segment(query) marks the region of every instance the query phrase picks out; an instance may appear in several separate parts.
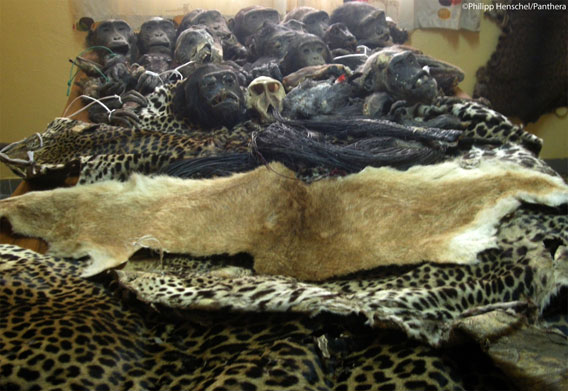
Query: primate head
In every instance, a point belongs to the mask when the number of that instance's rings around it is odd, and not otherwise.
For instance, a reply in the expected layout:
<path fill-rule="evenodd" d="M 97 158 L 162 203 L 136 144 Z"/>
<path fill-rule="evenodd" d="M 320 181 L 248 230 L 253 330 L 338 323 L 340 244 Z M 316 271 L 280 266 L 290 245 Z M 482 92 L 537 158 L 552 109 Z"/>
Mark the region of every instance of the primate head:
<path fill-rule="evenodd" d="M 322 65 L 331 62 L 331 54 L 326 44 L 318 37 L 312 34 L 301 34 L 295 38 L 282 62 L 282 74 L 287 75 L 307 66 Z"/>
<path fill-rule="evenodd" d="M 284 21 L 288 22 L 292 20 L 297 20 L 304 23 L 306 32 L 316 35 L 322 38 L 329 24 L 329 15 L 325 11 L 310 7 L 297 7 L 286 14 Z"/>
<path fill-rule="evenodd" d="M 328 27 L 324 35 L 323 39 L 328 46 L 330 50 L 337 49 L 344 49 L 351 52 L 355 51 L 357 47 L 357 40 L 355 36 L 351 33 L 345 24 L 341 23 L 334 23 Z"/>
<path fill-rule="evenodd" d="M 383 47 L 392 45 L 392 41 L 389 28 L 384 11 L 376 8 L 369 4 L 358 2 L 349 2 L 335 9 L 332 14 L 330 19 L 330 23 L 343 23 L 355 36 L 360 44 L 373 48 Z"/>
<path fill-rule="evenodd" d="M 251 59 L 254 60 L 263 57 L 278 59 L 283 59 L 296 37 L 305 34 L 304 32 L 292 29 L 286 25 L 276 24 L 269 22 L 265 22 L 249 39 L 247 43 L 248 48 Z"/>
<path fill-rule="evenodd" d="M 176 37 L 176 29 L 172 20 L 166 19 L 159 17 L 155 17 L 142 24 L 139 35 L 138 40 L 140 50 L 140 54 L 157 53 L 172 54 Z"/>
<path fill-rule="evenodd" d="M 262 26 L 264 22 L 271 22 L 277 24 L 280 22 L 280 17 L 277 10 L 257 5 L 252 6 L 241 9 L 234 18 L 229 20 L 228 24 L 230 28 L 242 44 L 246 44 L 247 38 L 249 37 Z"/>
<path fill-rule="evenodd" d="M 362 75 L 360 82 L 361 87 L 369 93 L 378 92 L 387 92 L 396 100 L 405 100 L 411 103 L 430 103 L 438 93 L 438 86 L 436 80 L 431 76 L 427 66 L 422 66 L 418 61 L 416 56 L 412 51 L 403 49 L 396 47 L 390 47 L 377 52 L 370 56 L 361 68 Z"/>
<path fill-rule="evenodd" d="M 229 28 L 227 22 L 218 10 L 210 10 L 196 9 L 184 16 L 178 29 L 178 36 L 185 30 L 191 26 L 206 26 L 208 30 L 215 39 L 220 42 L 222 46 L 224 59 L 238 61 L 246 58 L 247 52 L 244 46 L 238 41 L 236 37 Z"/>
<path fill-rule="evenodd" d="M 310 33 L 318 36 L 322 38 L 329 25 L 329 15 L 324 11 L 319 10 L 312 12 L 306 14 L 301 21 L 306 25 L 306 30 Z"/>
<path fill-rule="evenodd" d="M 223 51 L 220 43 L 216 41 L 205 26 L 191 26 L 180 34 L 177 38 L 174 53 L 174 59 L 177 66 L 192 61 L 199 64 L 212 62 L 217 63 L 221 62 L 223 58 Z"/>
<path fill-rule="evenodd" d="M 243 120 L 246 108 L 245 98 L 239 84 L 237 75 L 231 67 L 218 64 L 204 64 L 198 68 L 175 90 L 172 109 L 176 117 L 188 120 L 192 123 L 208 129 L 224 126 L 231 127 Z"/>
<path fill-rule="evenodd" d="M 93 25 L 87 36 L 86 40 L 89 47 L 98 46 L 106 47 L 113 51 L 114 53 L 122 55 L 129 60 L 133 60 L 137 57 L 136 42 L 136 37 L 130 26 L 123 20 L 110 19 Z"/>

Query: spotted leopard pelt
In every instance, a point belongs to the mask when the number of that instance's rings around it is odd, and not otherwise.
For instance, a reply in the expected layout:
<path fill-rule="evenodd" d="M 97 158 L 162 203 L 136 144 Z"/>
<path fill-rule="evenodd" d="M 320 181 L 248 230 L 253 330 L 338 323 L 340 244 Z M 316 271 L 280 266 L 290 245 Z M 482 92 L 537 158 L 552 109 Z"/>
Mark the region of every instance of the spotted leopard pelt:
<path fill-rule="evenodd" d="M 77 277 L 82 261 L 48 257 L 11 246 L 0 246 L 0 389 L 82 389 L 303 390 L 515 389 L 520 386 L 529 389 L 534 384 L 557 384 L 556 374 L 566 370 L 566 363 L 549 355 L 555 346 L 567 346 L 567 311 L 564 305 L 552 320 L 547 306 L 568 290 L 568 214 L 565 207 L 547 208 L 525 205 L 501 221 L 497 248 L 480 253 L 477 265 L 441 265 L 391 266 L 319 283 L 306 283 L 289 278 L 254 275 L 247 257 L 202 259 L 166 255 L 131 261 L 126 268 L 87 280 Z M 552 175 L 557 175 L 522 147 L 513 144 L 496 147 L 475 147 L 459 159 L 462 167 L 473 167 L 483 159 L 507 159 Z M 523 367 L 526 361 L 503 361 L 490 347 L 525 330 L 553 345 L 537 344 L 537 352 L 523 352 L 531 357 L 529 370 Z M 49 138 L 29 140 L 38 160 L 56 150 L 41 150 Z M 177 145 L 178 135 L 159 133 L 157 146 Z M 498 315 L 508 317 L 488 332 L 486 318 Z M 95 142 L 111 135 L 95 132 L 85 139 Z M 68 133 L 69 140 L 81 140 L 82 127 L 76 134 Z M 58 122 L 65 130 L 71 122 Z M 468 338 L 457 337 L 467 329 Z M 106 143 L 102 149 L 121 144 Z"/>
<path fill-rule="evenodd" d="M 102 124 L 95 124 L 64 118 L 57 118 L 48 125 L 45 132 L 38 135 L 33 135 L 5 151 L 12 159 L 28 160 L 30 151 L 33 157 L 29 165 L 8 164 L 16 174 L 29 180 L 46 177 L 53 182 L 60 177 L 78 176 L 80 184 L 91 183 L 108 179 L 126 180 L 133 172 L 149 174 L 156 172 L 177 160 L 183 159 L 213 156 L 223 152 L 248 152 L 250 134 L 259 129 L 250 123 L 242 124 L 232 136 L 218 136 L 227 132 L 222 129 L 212 133 L 196 130 L 192 133 L 164 132 L 139 128 L 130 129 Z"/>
<path fill-rule="evenodd" d="M 0 388 L 10 390 L 39 389 L 62 390 L 72 389 L 241 390 L 284 390 L 381 389 L 439 389 L 447 386 L 453 389 L 514 389 L 514 385 L 499 369 L 492 366 L 478 347 L 471 343 L 455 348 L 435 348 L 406 338 L 397 330 L 377 330 L 364 325 L 364 320 L 355 316 L 341 317 L 323 314 L 313 317 L 296 314 L 262 314 L 231 312 L 173 311 L 159 304 L 151 308 L 131 298 L 120 299 L 115 284 L 98 279 L 85 280 L 78 278 L 68 260 L 50 258 L 11 246 L 0 246 L 0 264 L 5 271 L 0 278 L 0 298 L 2 303 L 0 359 Z M 460 360 L 464 352 L 468 351 L 468 360 Z M 203 294 L 215 297 L 215 290 Z"/>
<path fill-rule="evenodd" d="M 130 129 L 103 124 L 91 124 L 65 118 L 58 118 L 48 125 L 46 131 L 16 143 L 4 151 L 13 161 L 7 163 L 15 173 L 28 180 L 62 184 L 68 177 L 78 177 L 79 185 L 110 179 L 126 180 L 133 172 L 148 174 L 156 173 L 173 163 L 182 159 L 218 156 L 225 153 L 248 153 L 257 156 L 251 143 L 253 133 L 263 130 L 256 122 L 249 121 L 239 124 L 230 130 L 225 128 L 210 130 L 197 129 L 176 118 L 171 111 L 173 85 L 159 87 L 149 98 L 149 105 L 140 111 L 141 127 Z M 395 118 L 401 122 L 410 121 L 414 124 L 426 123 L 443 115 L 450 115 L 458 118 L 463 128 L 460 140 L 472 140 L 473 147 L 462 153 L 469 163 L 463 161 L 465 166 L 476 160 L 497 156 L 501 159 L 514 161 L 526 167 L 553 175 L 554 171 L 536 156 L 542 145 L 542 140 L 510 122 L 506 117 L 477 102 L 453 98 L 442 97 L 433 104 L 397 108 Z M 298 173 L 303 180 L 313 181 L 321 170 L 325 176 L 332 174 L 333 169 L 313 169 L 306 173 Z M 29 164 L 13 163 L 14 160 L 25 161 L 29 159 Z"/>
<path fill-rule="evenodd" d="M 528 132 L 520 125 L 515 125 L 508 118 L 479 101 L 444 96 L 436 98 L 432 104 L 420 104 L 412 106 L 402 106 L 393 110 L 392 115 L 397 122 L 415 124 L 426 123 L 444 115 L 453 117 L 460 122 L 460 128 L 463 132 L 461 140 L 469 140 L 474 144 L 490 144 L 494 145 L 515 144 L 523 147 L 537 156 L 542 148 L 542 139 Z"/>
<path fill-rule="evenodd" d="M 173 98 L 173 94 L 178 85 L 184 82 L 180 80 L 176 83 L 158 86 L 152 93 L 147 96 L 148 104 L 136 111 L 140 121 L 140 127 L 148 129 L 152 129 L 166 133 L 173 133 L 182 132 L 196 126 L 188 122 L 175 116 L 172 110 L 171 105 Z"/>
<path fill-rule="evenodd" d="M 133 172 L 149 174 L 157 172 L 175 161 L 190 158 L 210 157 L 232 152 L 251 152 L 251 135 L 263 129 L 251 120 L 237 126 L 237 131 L 227 136 L 226 129 L 207 132 L 197 130 L 192 133 L 164 132 L 139 128 L 129 129 L 100 124 L 92 124 L 66 118 L 57 118 L 49 124 L 45 131 L 14 144 L 4 151 L 13 161 L 7 163 L 16 174 L 31 181 L 45 179 L 52 184 L 57 184 L 68 177 L 78 177 L 80 185 L 108 179 L 126 180 Z M 505 160 L 514 161 L 524 166 L 552 175 L 558 175 L 542 161 L 520 145 L 524 143 L 540 147 L 540 139 L 513 125 L 505 118 L 482 106 L 458 100 L 454 103 L 442 105 L 417 107 L 422 117 L 427 119 L 450 111 L 461 117 L 468 129 L 462 137 L 487 136 L 498 140 L 497 145 L 487 144 L 475 146 L 463 153 L 465 167 L 480 159 L 497 157 Z M 415 118 L 413 113 L 406 111 L 405 115 Z M 24 162 L 29 159 L 29 163 L 14 163 L 15 159 Z M 315 174 L 316 170 L 308 176 L 313 179 Z"/>

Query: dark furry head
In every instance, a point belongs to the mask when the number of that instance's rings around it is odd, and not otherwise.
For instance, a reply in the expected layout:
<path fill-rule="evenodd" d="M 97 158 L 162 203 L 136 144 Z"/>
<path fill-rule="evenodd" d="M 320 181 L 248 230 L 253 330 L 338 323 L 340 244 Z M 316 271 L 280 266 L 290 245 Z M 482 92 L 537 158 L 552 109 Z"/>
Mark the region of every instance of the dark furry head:
<path fill-rule="evenodd" d="M 210 129 L 224 126 L 231 127 L 243 120 L 246 108 L 245 99 L 238 81 L 238 76 L 230 66 L 218 64 L 204 64 L 198 68 L 175 90 L 172 109 L 176 117 L 188 120 L 192 123 Z"/>

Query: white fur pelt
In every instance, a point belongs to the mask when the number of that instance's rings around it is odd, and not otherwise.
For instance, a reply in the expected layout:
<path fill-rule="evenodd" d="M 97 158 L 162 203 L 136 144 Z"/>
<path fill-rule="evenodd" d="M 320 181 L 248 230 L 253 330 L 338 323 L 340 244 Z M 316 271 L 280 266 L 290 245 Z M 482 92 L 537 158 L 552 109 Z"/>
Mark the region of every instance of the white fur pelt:
<path fill-rule="evenodd" d="M 93 262 L 82 273 L 89 276 L 127 261 L 134 252 L 143 247 L 174 253 L 186 253 L 198 256 L 247 252 L 254 256 L 254 268 L 259 273 L 288 275 L 304 280 L 320 280 L 388 264 L 411 264 L 426 261 L 441 263 L 474 263 L 478 253 L 496 245 L 495 233 L 500 219 L 525 202 L 555 206 L 568 202 L 568 189 L 562 180 L 504 162 L 491 161 L 473 169 L 462 169 L 456 161 L 432 166 L 418 166 L 403 172 L 387 168 L 368 168 L 357 174 L 306 184 L 293 178 L 293 173 L 278 163 L 226 178 L 193 180 L 135 175 L 127 182 L 111 181 L 65 189 L 31 193 L 0 201 L 0 216 L 9 219 L 15 232 L 44 239 L 49 243 L 51 255 L 74 257 L 90 256 Z"/>

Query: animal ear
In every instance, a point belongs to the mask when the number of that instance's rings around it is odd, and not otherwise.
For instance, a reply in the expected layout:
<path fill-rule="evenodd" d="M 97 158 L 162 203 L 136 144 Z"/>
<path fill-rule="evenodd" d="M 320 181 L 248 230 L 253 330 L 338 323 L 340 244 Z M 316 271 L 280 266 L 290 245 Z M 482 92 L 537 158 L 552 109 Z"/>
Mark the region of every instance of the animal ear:
<path fill-rule="evenodd" d="M 75 25 L 76 30 L 81 31 L 90 31 L 92 26 L 96 25 L 95 24 L 93 19 L 89 17 L 83 17 L 79 19 L 79 20 Z"/>
<path fill-rule="evenodd" d="M 99 24 L 100 23 L 94 23 L 90 24 L 86 39 L 87 44 L 90 48 L 90 46 L 95 46 L 96 44 L 96 38 L 97 34 L 96 31 Z"/>

